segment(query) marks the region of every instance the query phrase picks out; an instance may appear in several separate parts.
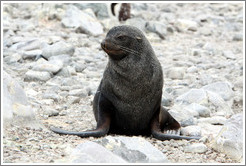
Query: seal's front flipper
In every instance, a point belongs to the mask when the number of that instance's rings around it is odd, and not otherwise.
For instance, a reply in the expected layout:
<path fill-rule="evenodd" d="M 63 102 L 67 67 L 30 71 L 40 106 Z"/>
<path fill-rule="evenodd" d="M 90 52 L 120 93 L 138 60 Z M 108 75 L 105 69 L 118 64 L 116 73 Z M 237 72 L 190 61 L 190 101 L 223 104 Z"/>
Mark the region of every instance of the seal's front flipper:
<path fill-rule="evenodd" d="M 100 94 L 98 103 L 97 120 L 97 126 L 95 130 L 91 130 L 80 132 L 76 132 L 63 130 L 59 128 L 52 127 L 49 129 L 56 133 L 61 134 L 72 135 L 76 135 L 82 137 L 91 137 L 89 136 L 96 137 L 100 137 L 106 135 L 108 132 L 110 127 L 111 117 L 111 111 L 112 105 L 110 101 L 101 94 Z"/>
<path fill-rule="evenodd" d="M 186 140 L 195 139 L 200 139 L 200 137 L 194 137 L 180 136 L 180 130 L 181 126 L 180 125 L 169 113 L 169 112 L 162 107 L 161 107 L 159 112 L 157 112 L 153 119 L 151 123 L 151 132 L 153 136 L 154 137 L 160 140 L 164 140 L 177 139 L 175 140 L 184 139 L 188 139 Z"/>

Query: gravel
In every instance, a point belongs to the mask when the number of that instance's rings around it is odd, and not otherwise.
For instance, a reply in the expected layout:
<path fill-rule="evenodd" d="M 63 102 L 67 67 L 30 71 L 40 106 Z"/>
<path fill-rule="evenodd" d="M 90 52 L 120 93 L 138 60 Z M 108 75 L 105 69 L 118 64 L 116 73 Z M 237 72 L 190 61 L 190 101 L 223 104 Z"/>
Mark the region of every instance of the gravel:
<path fill-rule="evenodd" d="M 98 138 L 81 138 L 77 136 L 55 134 L 47 129 L 51 126 L 62 127 L 67 130 L 81 131 L 96 128 L 96 123 L 92 109 L 92 101 L 103 74 L 104 69 L 107 64 L 107 56 L 100 47 L 100 43 L 109 29 L 114 25 L 120 24 L 115 16 L 103 14 L 106 10 L 100 11 L 97 5 L 87 5 L 76 8 L 80 5 L 43 3 L 3 3 L 3 69 L 21 85 L 26 93 L 28 101 L 35 113 L 36 120 L 45 126 L 38 128 L 14 125 L 4 128 L 3 135 L 3 163 L 66 163 L 71 153 L 78 145 L 87 141 L 94 141 Z M 171 163 L 238 163 L 242 161 L 234 159 L 226 154 L 215 150 L 210 145 L 211 141 L 216 137 L 230 116 L 243 111 L 243 47 L 243 3 L 197 3 L 193 4 L 179 3 L 164 3 L 158 4 L 150 3 L 148 4 L 132 4 L 132 18 L 126 21 L 127 24 L 139 26 L 143 30 L 150 42 L 162 66 L 164 73 L 163 104 L 168 107 L 170 113 L 179 121 L 184 128 L 182 132 L 191 135 L 202 135 L 202 140 L 179 140 L 161 141 L 151 137 L 137 136 L 147 141 L 164 154 Z M 69 21 L 74 20 L 80 12 L 87 17 L 85 24 L 81 20 L 74 26 L 69 26 Z M 91 25 L 90 21 L 100 28 L 97 32 L 87 28 Z M 69 11 L 75 7 L 74 13 Z"/>

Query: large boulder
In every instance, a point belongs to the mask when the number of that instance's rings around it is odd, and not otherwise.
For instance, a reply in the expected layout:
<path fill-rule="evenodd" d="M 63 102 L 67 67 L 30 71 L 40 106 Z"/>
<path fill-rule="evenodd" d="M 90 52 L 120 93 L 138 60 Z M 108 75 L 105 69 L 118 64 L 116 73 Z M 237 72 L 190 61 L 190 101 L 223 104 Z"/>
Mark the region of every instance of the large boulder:
<path fill-rule="evenodd" d="M 220 131 L 213 141 L 211 143 L 212 148 L 218 151 L 226 154 L 231 158 L 240 162 L 243 158 L 243 146 L 244 148 L 243 141 L 244 143 L 243 134 L 243 114 L 241 113 L 233 115 L 230 119 L 228 119 L 224 126 Z"/>
<path fill-rule="evenodd" d="M 3 72 L 3 102 L 2 111 L 1 109 L 3 116 L 3 125 L 5 129 L 11 125 L 25 126 L 37 128 L 42 126 L 36 121 L 35 114 L 33 110 L 29 104 L 28 101 L 27 97 L 23 89 L 18 82 L 13 79 L 9 74 L 4 71 Z"/>
<path fill-rule="evenodd" d="M 87 9 L 83 11 L 79 10 L 76 6 L 70 5 L 68 8 L 64 17 L 62 20 L 62 24 L 64 27 L 71 28 L 75 28 L 76 30 L 76 32 L 84 33 L 95 36 L 103 34 L 103 27 L 97 19 L 94 13 L 91 9 Z"/>
<path fill-rule="evenodd" d="M 93 142 L 90 141 L 80 144 L 74 149 L 69 157 L 69 162 L 78 163 L 164 163 L 169 162 L 164 154 L 144 139 L 139 137 L 130 137 L 118 136 L 120 137 L 107 136 L 107 137 L 93 141 Z"/>

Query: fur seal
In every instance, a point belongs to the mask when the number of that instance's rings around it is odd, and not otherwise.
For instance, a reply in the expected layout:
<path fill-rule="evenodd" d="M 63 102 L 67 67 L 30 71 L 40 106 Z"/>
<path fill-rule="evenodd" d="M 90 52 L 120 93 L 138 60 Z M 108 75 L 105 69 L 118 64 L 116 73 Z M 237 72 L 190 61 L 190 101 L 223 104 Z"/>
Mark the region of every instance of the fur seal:
<path fill-rule="evenodd" d="M 161 106 L 162 91 L 163 83 L 163 74 L 161 65 L 156 56 L 149 42 L 143 33 L 135 27 L 123 25 L 111 28 L 101 44 L 102 49 L 108 54 L 109 59 L 101 81 L 93 101 L 93 111 L 97 124 L 96 129 L 82 132 L 75 132 L 67 131 L 57 128 L 51 128 L 52 131 L 61 134 L 68 134 L 77 135 L 83 137 L 93 136 L 94 137 L 100 137 L 109 133 L 129 135 L 143 135 L 152 136 L 160 140 L 179 139 L 199 139 L 199 137 L 188 137 L 179 135 L 180 124 Z"/>

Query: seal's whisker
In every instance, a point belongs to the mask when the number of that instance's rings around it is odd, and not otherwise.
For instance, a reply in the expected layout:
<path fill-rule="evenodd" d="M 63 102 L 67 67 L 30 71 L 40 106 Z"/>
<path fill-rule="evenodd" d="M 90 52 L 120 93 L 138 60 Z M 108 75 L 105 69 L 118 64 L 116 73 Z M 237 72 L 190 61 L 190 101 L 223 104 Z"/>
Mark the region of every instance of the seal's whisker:
<path fill-rule="evenodd" d="M 120 48 L 124 48 L 124 49 L 128 50 L 137 54 L 140 54 L 138 52 L 132 49 L 119 45 Z"/>
<path fill-rule="evenodd" d="M 141 55 L 139 53 L 134 50 L 128 48 L 118 45 L 121 49 L 127 52 L 132 53 L 136 55 Z"/>

